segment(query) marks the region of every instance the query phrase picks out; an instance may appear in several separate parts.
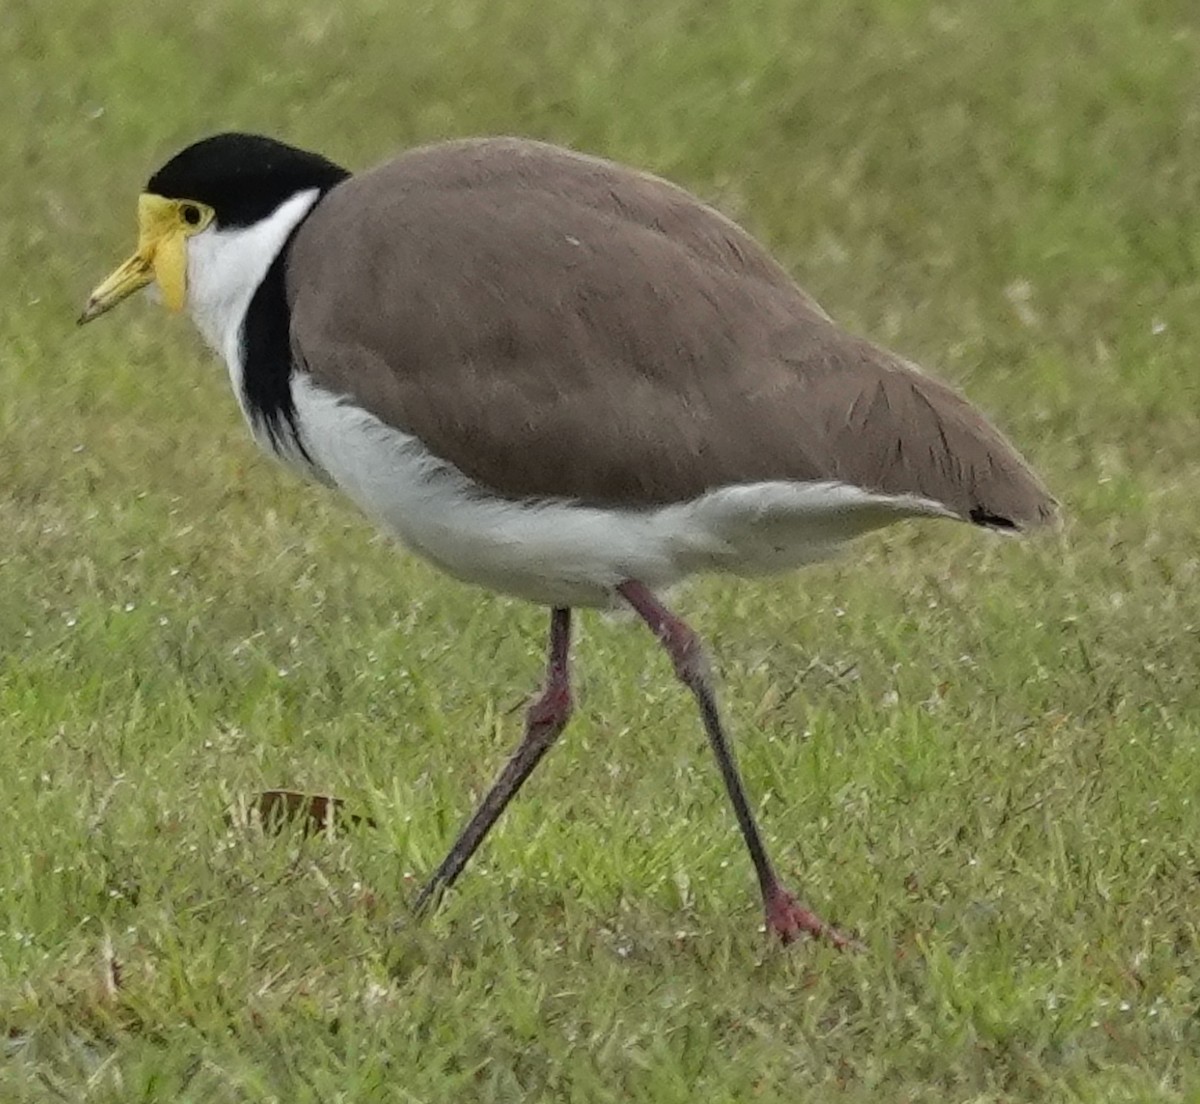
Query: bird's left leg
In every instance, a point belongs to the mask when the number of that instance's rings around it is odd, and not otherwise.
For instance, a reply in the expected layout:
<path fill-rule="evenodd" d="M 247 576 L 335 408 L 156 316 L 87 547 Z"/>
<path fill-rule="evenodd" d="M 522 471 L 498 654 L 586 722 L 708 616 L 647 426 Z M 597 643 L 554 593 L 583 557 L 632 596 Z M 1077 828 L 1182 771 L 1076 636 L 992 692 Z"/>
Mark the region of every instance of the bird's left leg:
<path fill-rule="evenodd" d="M 708 663 L 698 637 L 688 625 L 662 605 L 646 586 L 631 579 L 617 587 L 617 591 L 642 618 L 669 654 L 677 676 L 693 693 L 700 708 L 705 730 L 716 758 L 743 837 L 750 854 L 759 881 L 768 928 L 787 943 L 803 933 L 822 938 L 841 949 L 855 945 L 850 938 L 825 922 L 796 899 L 781 883 L 767 854 L 719 714 Z"/>
<path fill-rule="evenodd" d="M 419 912 L 451 886 L 512 798 L 565 728 L 573 708 L 569 675 L 570 609 L 556 607 L 551 614 L 546 680 L 542 693 L 530 706 L 527 712 L 524 738 L 418 898 L 415 907 Z"/>

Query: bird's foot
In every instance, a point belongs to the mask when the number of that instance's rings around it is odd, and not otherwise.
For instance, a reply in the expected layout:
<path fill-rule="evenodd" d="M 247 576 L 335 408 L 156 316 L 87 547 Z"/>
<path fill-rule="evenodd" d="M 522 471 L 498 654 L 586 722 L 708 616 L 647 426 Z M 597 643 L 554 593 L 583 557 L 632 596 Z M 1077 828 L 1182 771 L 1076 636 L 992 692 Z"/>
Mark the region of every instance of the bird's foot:
<path fill-rule="evenodd" d="M 864 946 L 857 940 L 825 922 L 781 886 L 776 885 L 767 894 L 764 901 L 767 929 L 777 935 L 782 943 L 787 944 L 805 935 L 826 941 L 839 950 L 865 950 Z"/>

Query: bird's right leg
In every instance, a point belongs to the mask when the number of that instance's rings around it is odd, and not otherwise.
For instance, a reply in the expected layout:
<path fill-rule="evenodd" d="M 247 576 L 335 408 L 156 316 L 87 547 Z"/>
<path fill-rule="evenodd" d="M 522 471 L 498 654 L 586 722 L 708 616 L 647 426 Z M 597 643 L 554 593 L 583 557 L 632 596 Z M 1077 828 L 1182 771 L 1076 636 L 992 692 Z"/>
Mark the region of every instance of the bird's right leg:
<path fill-rule="evenodd" d="M 420 912 L 452 885 L 509 802 L 565 728 L 573 708 L 569 674 L 570 609 L 555 608 L 551 615 L 546 681 L 542 693 L 530 706 L 527 712 L 524 738 L 416 901 L 416 910 Z"/>

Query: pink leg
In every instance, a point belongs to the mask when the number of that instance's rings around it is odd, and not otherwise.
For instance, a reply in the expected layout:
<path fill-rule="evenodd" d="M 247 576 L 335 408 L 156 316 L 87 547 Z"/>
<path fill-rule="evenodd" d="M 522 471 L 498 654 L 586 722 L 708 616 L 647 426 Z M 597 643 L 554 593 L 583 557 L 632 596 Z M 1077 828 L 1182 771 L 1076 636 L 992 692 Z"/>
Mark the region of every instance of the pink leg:
<path fill-rule="evenodd" d="M 418 912 L 437 899 L 457 878 L 509 802 L 565 728 L 572 711 L 572 699 L 569 676 L 570 609 L 557 608 L 552 611 L 545 688 L 527 711 L 524 738 L 435 873 L 419 895 L 415 907 Z"/>
<path fill-rule="evenodd" d="M 698 637 L 688 625 L 665 608 L 643 584 L 631 580 L 619 585 L 618 592 L 643 619 L 665 648 L 673 663 L 677 677 L 691 690 L 699 705 L 706 733 L 719 765 L 739 826 L 758 876 L 768 927 L 786 944 L 803 933 L 825 939 L 841 950 L 855 946 L 853 940 L 820 919 L 783 888 L 767 855 L 721 720 L 712 687 L 710 671 Z"/>

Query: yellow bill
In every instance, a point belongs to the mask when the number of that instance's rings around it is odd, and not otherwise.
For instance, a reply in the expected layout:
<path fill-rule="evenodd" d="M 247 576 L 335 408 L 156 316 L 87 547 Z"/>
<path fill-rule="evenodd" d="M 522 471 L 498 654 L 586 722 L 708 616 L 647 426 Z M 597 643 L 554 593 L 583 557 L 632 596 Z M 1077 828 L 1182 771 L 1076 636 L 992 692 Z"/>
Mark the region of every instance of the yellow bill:
<path fill-rule="evenodd" d="M 138 201 L 139 240 L 136 252 L 93 290 L 78 321 L 81 325 L 94 319 L 152 282 L 157 282 L 168 309 L 179 311 L 184 305 L 186 294 L 186 238 L 204 229 L 213 220 L 212 208 L 192 201 L 168 199 L 154 194 L 142 194 Z"/>

